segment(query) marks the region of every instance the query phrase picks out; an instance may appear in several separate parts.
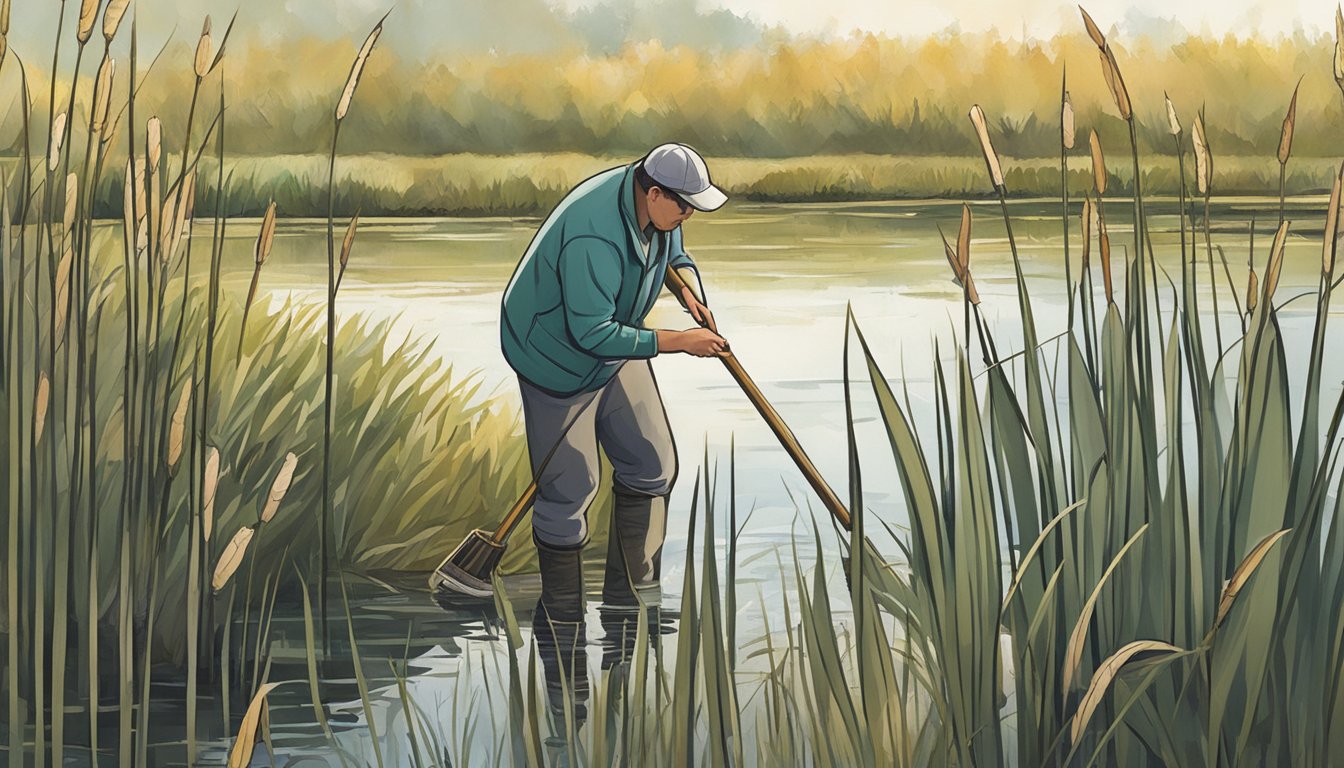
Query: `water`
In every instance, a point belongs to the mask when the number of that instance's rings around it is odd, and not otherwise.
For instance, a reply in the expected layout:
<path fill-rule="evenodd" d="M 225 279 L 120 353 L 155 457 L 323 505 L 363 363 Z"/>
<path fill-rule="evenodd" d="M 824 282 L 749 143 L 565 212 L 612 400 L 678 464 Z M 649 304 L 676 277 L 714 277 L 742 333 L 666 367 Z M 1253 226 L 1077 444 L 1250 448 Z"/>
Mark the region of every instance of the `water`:
<path fill-rule="evenodd" d="M 951 281 L 938 230 L 954 238 L 962 214 L 959 202 L 891 202 L 854 204 L 733 204 L 714 214 L 698 214 L 685 225 L 686 245 L 701 268 L 711 308 L 737 355 L 842 499 L 848 488 L 843 380 L 846 309 L 851 308 L 889 379 L 905 382 L 920 429 L 932 430 L 932 354 L 948 355 L 961 342 L 961 290 Z M 794 535 L 798 534 L 804 569 L 812 567 L 809 505 L 825 515 L 797 469 L 717 360 L 672 355 L 656 358 L 654 366 L 679 449 L 682 474 L 673 495 L 663 575 L 668 607 L 676 606 L 694 475 L 707 454 L 725 496 L 730 443 L 735 447 L 741 537 L 739 593 L 741 638 L 759 638 L 762 612 L 776 608 L 791 583 Z M 503 288 L 539 221 L 535 219 L 442 219 L 434 220 L 364 220 L 340 295 L 340 311 L 394 319 L 397 332 L 423 338 L 460 372 L 475 371 L 486 383 L 481 395 L 518 403 L 517 383 L 498 350 L 498 307 Z M 470 764 L 487 763 L 499 737 L 487 710 L 501 706 L 502 689 L 486 693 L 481 675 L 503 669 L 499 620 L 489 612 L 444 611 L 421 592 L 358 586 L 352 608 L 381 734 L 401 710 L 386 660 L 409 658 L 410 692 L 445 729 L 443 737 Z M 1066 328 L 1064 262 L 1058 201 L 1013 202 L 1013 225 L 1042 341 Z M 971 262 L 983 310 L 1002 354 L 1021 349 L 1014 269 L 997 204 L 975 204 Z M 325 292 L 325 222 L 283 222 L 261 284 L 274 300 L 320 301 Z M 851 363 L 866 507 L 898 529 L 905 522 L 899 487 L 860 357 L 853 349 Z M 1275 200 L 1227 200 L 1214 206 L 1215 242 L 1224 248 L 1238 296 L 1245 301 L 1249 220 L 1258 217 L 1255 256 L 1261 279 L 1277 213 Z M 1294 223 L 1277 300 L 1316 289 L 1324 200 L 1302 200 L 1289 207 Z M 282 687 L 272 696 L 277 745 L 289 756 L 320 753 L 320 735 L 309 708 L 305 682 Z M 362 708 L 347 671 L 333 669 L 324 695 L 345 748 L 371 757 L 365 728 Z M 281 658 L 270 679 L 305 680 L 301 615 L 281 607 L 274 630 Z M 1283 309 L 1290 372 L 1304 371 L 1315 300 L 1308 296 Z M 242 297 L 250 277 L 253 222 L 231 223 L 224 287 Z M 1161 266 L 1179 282 L 1179 234 L 1172 204 L 1156 202 L 1149 218 Z M 1116 286 L 1122 286 L 1125 254 L 1132 245 L 1128 202 L 1107 201 Z M 651 327 L 686 328 L 694 323 L 666 296 L 648 319 Z M 1220 262 L 1217 267 L 1224 337 L 1236 337 L 1239 324 Z M 534 580 L 522 579 L 509 586 L 524 629 L 536 594 Z M 1338 359 L 1325 370 L 1325 403 L 1336 397 L 1344 372 Z M 825 555 L 834 564 L 837 538 L 819 517 Z M 1080 247 L 1075 206 L 1071 226 L 1073 274 L 1077 278 Z M 1201 307 L 1209 310 L 1208 266 L 1200 256 Z M 596 650 L 600 624 L 591 612 L 588 637 Z M 343 621 L 334 626 L 335 648 L 345 648 Z M 1047 341 L 1041 352 L 1052 363 L 1060 344 Z M 206 756 L 221 758 L 222 743 Z"/>

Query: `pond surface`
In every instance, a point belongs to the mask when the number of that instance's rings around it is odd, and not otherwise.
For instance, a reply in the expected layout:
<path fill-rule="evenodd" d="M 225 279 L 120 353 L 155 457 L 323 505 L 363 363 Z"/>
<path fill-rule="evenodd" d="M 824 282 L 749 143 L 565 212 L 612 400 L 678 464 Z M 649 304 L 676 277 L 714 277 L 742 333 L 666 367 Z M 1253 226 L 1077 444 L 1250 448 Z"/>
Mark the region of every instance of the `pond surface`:
<path fill-rule="evenodd" d="M 846 310 L 851 308 L 888 379 L 905 382 L 917 424 L 931 434 L 933 354 L 937 348 L 946 362 L 961 341 L 961 289 L 951 281 L 938 231 L 955 238 L 962 206 L 947 201 L 851 204 L 732 204 L 713 214 L 698 213 L 685 226 L 685 243 L 699 265 L 721 332 L 828 481 L 845 499 L 848 480 L 843 376 Z M 694 478 L 706 458 L 717 471 L 720 501 L 726 497 L 730 445 L 734 447 L 739 518 L 739 638 L 754 642 L 762 632 L 761 616 L 794 592 L 791 542 L 797 542 L 805 570 L 814 563 L 809 506 L 823 516 L 823 509 L 755 410 L 717 360 L 674 355 L 656 358 L 654 367 L 679 449 L 681 475 L 673 496 L 663 574 L 666 608 L 676 609 Z M 498 308 L 503 290 L 539 219 L 374 220 L 363 220 L 339 301 L 339 313 L 394 318 L 397 332 L 421 338 L 462 373 L 475 372 L 486 382 L 482 395 L 518 404 L 517 383 L 499 351 Z M 493 611 L 445 611 L 422 592 L 356 585 L 351 610 L 372 689 L 378 731 L 404 733 L 399 693 L 386 660 L 409 657 L 409 692 L 442 726 L 456 762 L 491 765 L 501 737 L 490 717 L 502 709 L 503 640 Z M 1023 270 L 1030 285 L 1039 338 L 1048 341 L 1066 328 L 1065 265 L 1059 201 L 1023 201 L 1010 204 Z M 973 204 L 972 267 L 987 319 L 1003 355 L 1022 348 L 1013 265 L 998 203 Z M 281 688 L 272 696 L 277 748 L 290 757 L 320 753 L 321 734 L 308 707 L 302 614 L 280 608 L 276 617 L 277 660 L 270 679 L 301 681 Z M 897 529 L 905 524 L 900 489 L 857 345 L 851 359 L 865 506 Z M 325 291 L 325 222 L 283 221 L 261 284 L 274 300 L 320 301 Z M 1256 216 L 1255 257 L 1261 280 L 1277 215 L 1277 201 L 1245 199 L 1215 203 L 1213 243 L 1224 250 L 1239 300 L 1245 301 L 1250 222 Z M 1317 288 L 1325 200 L 1290 202 L 1288 216 L 1294 221 L 1277 300 Z M 372 757 L 363 725 L 364 713 L 352 680 L 324 689 L 337 737 L 353 752 Z M 226 250 L 225 287 L 241 296 L 247 290 L 256 222 L 233 221 Z M 1157 201 L 1148 215 L 1160 265 L 1179 282 L 1180 233 L 1173 203 Z M 1307 296 L 1286 307 L 1280 318 L 1289 342 L 1289 371 L 1304 371 L 1315 300 Z M 1116 286 L 1123 286 L 1123 261 L 1132 244 L 1129 202 L 1107 201 Z M 1221 263 L 1215 257 L 1224 338 L 1236 338 L 1240 326 Z M 694 323 L 665 295 L 647 321 L 651 327 L 688 328 Z M 525 636 L 537 585 L 532 578 L 509 584 Z M 1337 356 L 1324 373 L 1326 404 L 1337 395 L 1344 365 Z M 1078 278 L 1080 251 L 1076 204 L 1071 219 L 1071 273 Z M 819 516 L 822 545 L 831 566 L 836 562 L 836 536 Z M 406 744 L 394 738 L 383 746 L 388 765 L 406 759 Z M 601 626 L 594 609 L 587 634 L 594 654 L 600 653 Z M 1212 308 L 1201 241 L 1201 308 Z M 334 622 L 335 648 L 345 648 L 345 622 Z M 1052 365 L 1060 344 L 1047 341 L 1041 354 Z M 1164 291 L 1164 323 L 1170 324 L 1170 291 Z M 224 744 L 219 742 L 205 757 L 222 760 Z M 896 547 L 879 540 L 878 547 L 895 559 Z M 836 621 L 848 621 L 843 606 L 837 606 Z M 675 616 L 666 616 L 666 629 L 675 632 Z M 984 368 L 974 352 L 972 370 Z M 726 507 L 716 517 L 722 532 Z"/>

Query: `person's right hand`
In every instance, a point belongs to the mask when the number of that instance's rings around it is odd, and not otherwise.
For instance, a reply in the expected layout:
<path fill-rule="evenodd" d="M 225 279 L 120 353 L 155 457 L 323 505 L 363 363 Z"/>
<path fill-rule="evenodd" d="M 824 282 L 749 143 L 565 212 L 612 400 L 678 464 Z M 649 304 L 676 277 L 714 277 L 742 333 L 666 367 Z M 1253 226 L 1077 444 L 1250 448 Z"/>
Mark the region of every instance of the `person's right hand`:
<path fill-rule="evenodd" d="M 671 333 L 672 338 L 667 340 L 671 344 L 663 344 L 665 332 L 659 331 L 660 351 L 671 352 L 683 352 L 700 357 L 712 357 L 721 355 L 728 347 L 727 341 L 716 333 L 705 328 L 695 328 Z"/>

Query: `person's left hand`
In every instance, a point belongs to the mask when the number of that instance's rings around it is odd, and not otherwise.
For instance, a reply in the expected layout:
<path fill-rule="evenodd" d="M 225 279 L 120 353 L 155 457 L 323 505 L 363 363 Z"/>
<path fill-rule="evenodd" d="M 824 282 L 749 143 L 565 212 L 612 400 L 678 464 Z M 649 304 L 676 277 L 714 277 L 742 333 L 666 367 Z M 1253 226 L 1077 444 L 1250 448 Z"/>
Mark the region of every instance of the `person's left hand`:
<path fill-rule="evenodd" d="M 682 294 L 682 302 L 691 315 L 701 326 L 718 333 L 713 315 L 707 306 L 698 300 L 690 287 L 685 287 Z"/>

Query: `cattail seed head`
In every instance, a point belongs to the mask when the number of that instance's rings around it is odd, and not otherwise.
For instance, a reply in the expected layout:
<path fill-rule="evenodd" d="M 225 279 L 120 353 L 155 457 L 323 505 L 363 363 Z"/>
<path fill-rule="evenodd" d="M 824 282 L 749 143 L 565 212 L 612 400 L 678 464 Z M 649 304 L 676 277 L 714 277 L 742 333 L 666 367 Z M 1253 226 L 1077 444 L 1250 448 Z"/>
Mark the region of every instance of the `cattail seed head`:
<path fill-rule="evenodd" d="M 11 4 L 10 0 L 3 0 L 0 4 L 0 35 L 8 36 L 10 27 L 10 16 Z"/>
<path fill-rule="evenodd" d="M 335 118 L 338 122 L 344 119 L 348 111 L 356 87 L 369 56 L 382 30 L 383 20 L 380 20 L 370 32 L 358 53 L 354 61 L 335 111 Z"/>
<path fill-rule="evenodd" d="M 52 123 L 51 134 L 51 147 L 48 159 L 48 171 L 54 171 L 58 165 L 59 157 L 65 136 L 67 117 L 66 113 L 62 112 L 56 116 Z"/>
<path fill-rule="evenodd" d="M 211 537 L 213 524 L 214 506 L 217 493 L 220 464 L 220 454 L 216 447 L 212 446 L 208 449 L 202 485 L 202 530 L 204 541 L 208 543 Z"/>
<path fill-rule="evenodd" d="M 1322 271 L 1327 276 L 1332 274 L 1336 254 L 1340 223 L 1340 211 L 1342 191 L 1344 187 L 1344 163 L 1342 163 L 1333 181 L 1326 216 L 1323 238 Z"/>
<path fill-rule="evenodd" d="M 197 78 L 204 78 L 209 74 L 211 67 L 212 44 L 211 35 L 211 20 L 208 14 L 204 21 L 203 27 L 196 50 L 194 62 L 194 71 Z"/>
<path fill-rule="evenodd" d="M 225 586 L 241 564 L 250 543 L 255 533 L 254 528 L 244 527 L 239 530 L 226 546 L 217 563 L 211 581 L 212 589 L 216 594 Z"/>
<path fill-rule="evenodd" d="M 39 379 L 38 388 L 35 396 L 34 411 L 33 440 L 35 444 L 42 439 L 47 415 L 50 391 L 50 385 L 46 372 L 41 372 Z"/>
<path fill-rule="evenodd" d="M 1171 135 L 1178 136 L 1181 134 L 1182 130 L 1174 105 L 1169 96 L 1164 92 L 1165 103 L 1168 121 L 1168 129 Z"/>
<path fill-rule="evenodd" d="M 357 212 L 348 225 L 342 244 L 340 255 L 340 266 L 344 269 L 348 263 L 356 233 L 359 220 L 359 215 Z"/>
<path fill-rule="evenodd" d="M 147 154 L 149 167 L 157 172 L 161 158 L 162 136 L 162 129 L 161 120 L 156 116 L 152 116 L 147 123 Z"/>
<path fill-rule="evenodd" d="M 104 13 L 103 30 L 103 35 L 106 41 L 110 43 L 115 36 L 129 4 L 129 0 L 110 0 Z"/>
<path fill-rule="evenodd" d="M 1062 141 L 1064 149 L 1069 150 L 1074 148 L 1075 142 L 1075 115 L 1071 100 L 1070 94 L 1066 91 L 1063 96 L 1061 114 L 1061 125 Z"/>
<path fill-rule="evenodd" d="M 167 456 L 167 466 L 171 475 L 175 475 L 180 460 L 185 439 L 185 430 L 187 414 L 192 392 L 192 379 L 188 378 L 184 384 L 171 420 L 168 443 Z"/>
<path fill-rule="evenodd" d="M 269 256 L 274 238 L 276 223 L 276 204 L 273 199 L 266 209 L 260 231 L 254 247 L 255 264 L 260 267 Z"/>
<path fill-rule="evenodd" d="M 1132 107 L 1129 96 L 1112 49 L 1107 45 L 1100 55 L 1104 77 L 1122 119 L 1128 120 L 1132 119 Z"/>
<path fill-rule="evenodd" d="M 1105 37 L 1099 28 L 1085 9 L 1080 6 L 1078 6 L 1088 34 L 1096 46 L 1100 49 L 1104 49 L 1106 45 L 1106 41 Z"/>
<path fill-rule="evenodd" d="M 281 468 L 277 474 L 269 493 L 266 504 L 261 514 L 261 522 L 266 523 L 270 522 L 290 488 L 297 465 L 297 456 L 290 451 L 286 456 Z"/>
<path fill-rule="evenodd" d="M 1107 183 L 1107 174 L 1104 161 L 1104 157 L 1100 141 L 1096 131 L 1092 130 L 1089 135 L 1089 141 L 1093 168 L 1094 186 L 1099 197 L 1105 194 Z"/>
<path fill-rule="evenodd" d="M 1192 139 L 1196 164 L 1196 175 L 1198 191 L 1202 194 L 1207 196 L 1211 190 L 1212 168 L 1212 156 L 1208 145 L 1202 113 L 1196 113 L 1192 133 Z"/>
<path fill-rule="evenodd" d="M 105 56 L 99 68 L 95 88 L 95 95 L 92 120 L 92 127 L 95 132 L 101 133 L 106 125 L 110 108 L 111 95 L 115 72 L 115 60 Z"/>
<path fill-rule="evenodd" d="M 1286 115 L 1283 122 L 1277 156 L 1280 164 L 1285 166 L 1289 159 L 1294 131 L 1298 91 L 1300 87 L 1300 80 L 1299 86 L 1294 89 Z"/>
<path fill-rule="evenodd" d="M 90 38 L 94 27 L 99 6 L 99 0 L 82 0 L 77 31 L 77 40 L 81 45 L 87 42 Z"/>
<path fill-rule="evenodd" d="M 992 145 L 988 132 L 985 116 L 981 107 L 977 104 L 970 109 L 969 116 L 978 137 L 992 183 L 996 190 L 1001 191 L 1005 188 L 1004 178 L 999 159 Z"/>
<path fill-rule="evenodd" d="M 1248 314 L 1254 313 L 1258 305 L 1258 278 L 1253 266 L 1249 270 L 1246 300 Z"/>
<path fill-rule="evenodd" d="M 1082 246 L 1081 263 L 1084 270 L 1089 269 L 1092 225 L 1094 216 L 1093 205 L 1090 193 L 1085 196 L 1080 217 L 1080 224 L 1082 239 Z"/>

